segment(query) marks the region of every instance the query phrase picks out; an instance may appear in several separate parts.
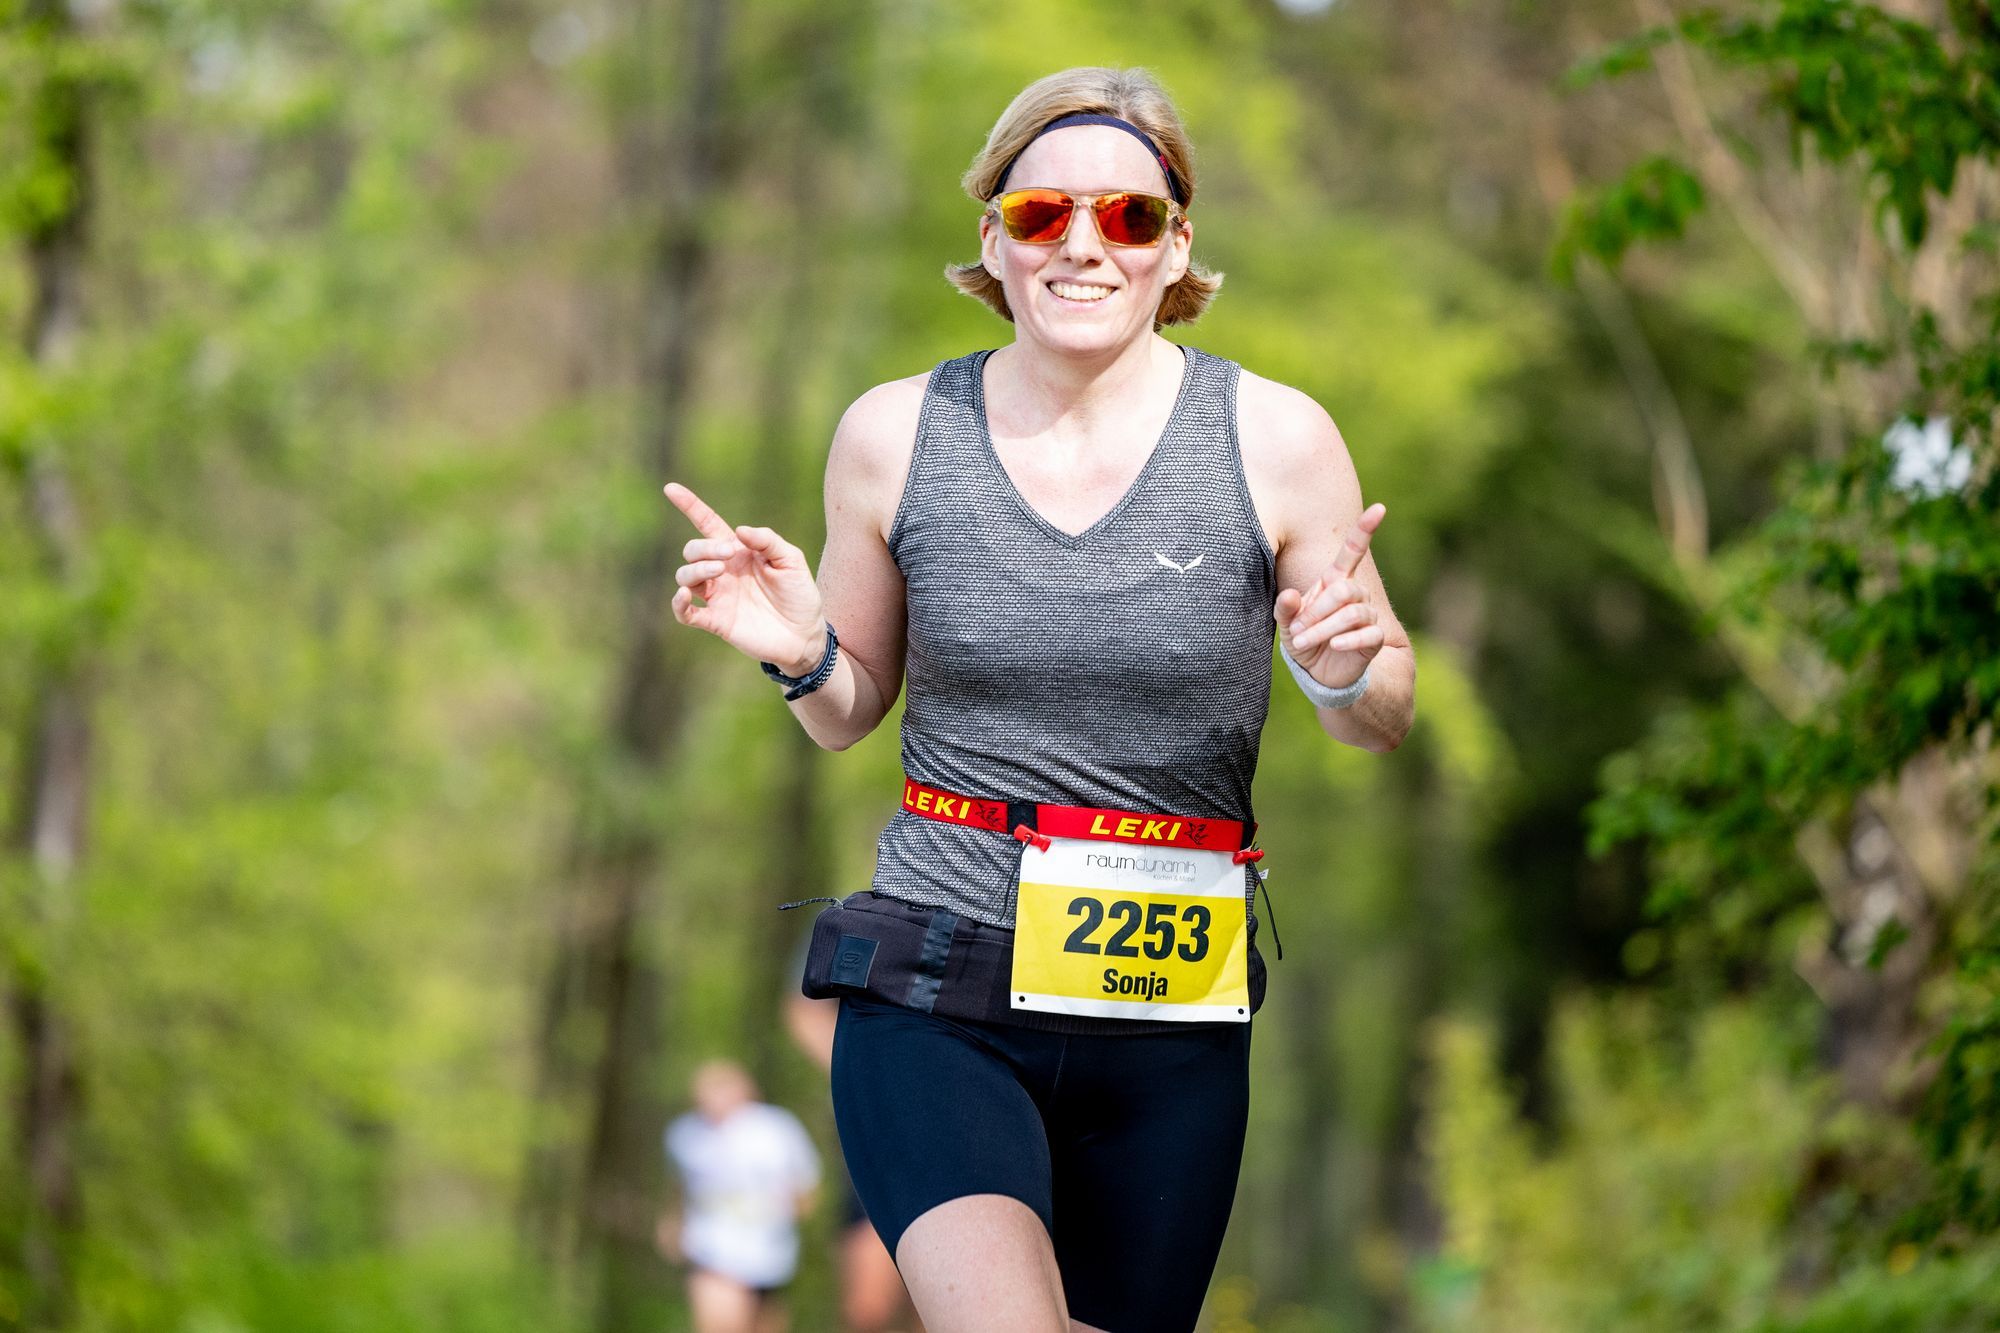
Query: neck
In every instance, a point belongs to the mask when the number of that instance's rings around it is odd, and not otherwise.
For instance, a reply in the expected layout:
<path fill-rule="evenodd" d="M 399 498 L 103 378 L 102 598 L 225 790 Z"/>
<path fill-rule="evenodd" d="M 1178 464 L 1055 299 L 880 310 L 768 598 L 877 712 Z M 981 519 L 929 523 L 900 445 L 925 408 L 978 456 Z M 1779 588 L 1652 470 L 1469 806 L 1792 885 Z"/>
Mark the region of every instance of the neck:
<path fill-rule="evenodd" d="M 1176 346 L 1151 332 L 1122 346 L 1087 355 L 1060 352 L 1017 336 L 1015 342 L 995 353 L 991 360 L 1002 382 L 1010 386 L 1024 416 L 1050 422 L 1072 419 L 1087 420 L 1124 409 L 1135 396 L 1144 395 L 1153 376 L 1172 374 L 1177 380 L 1182 353 Z"/>

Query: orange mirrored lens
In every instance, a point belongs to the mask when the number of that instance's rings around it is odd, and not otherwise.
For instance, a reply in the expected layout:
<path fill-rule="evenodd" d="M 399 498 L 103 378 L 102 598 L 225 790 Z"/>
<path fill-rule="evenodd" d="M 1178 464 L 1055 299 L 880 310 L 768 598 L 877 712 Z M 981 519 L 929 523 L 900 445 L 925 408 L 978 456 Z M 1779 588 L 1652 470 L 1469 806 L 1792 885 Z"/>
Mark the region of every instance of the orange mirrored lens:
<path fill-rule="evenodd" d="M 1096 197 L 1090 202 L 1100 235 L 1107 243 L 1124 246 L 1145 246 L 1155 244 L 1164 233 L 1172 215 L 1168 199 L 1140 192 L 1119 192 Z M 996 201 L 1005 230 L 1014 241 L 1051 244 L 1065 237 L 1077 201 L 1066 193 L 1051 189 L 1032 188 L 1000 194 Z"/>
<path fill-rule="evenodd" d="M 1149 245 L 1157 241 L 1164 232 L 1169 215 L 1167 200 L 1156 196 L 1134 193 L 1105 195 L 1094 203 L 1094 214 L 1101 236 L 1109 243 L 1123 245 Z"/>
<path fill-rule="evenodd" d="M 1003 195 L 1000 200 L 1000 214 L 1008 235 L 1016 241 L 1045 243 L 1059 240 L 1065 234 L 1074 205 L 1070 196 L 1055 191 L 1025 190 Z"/>

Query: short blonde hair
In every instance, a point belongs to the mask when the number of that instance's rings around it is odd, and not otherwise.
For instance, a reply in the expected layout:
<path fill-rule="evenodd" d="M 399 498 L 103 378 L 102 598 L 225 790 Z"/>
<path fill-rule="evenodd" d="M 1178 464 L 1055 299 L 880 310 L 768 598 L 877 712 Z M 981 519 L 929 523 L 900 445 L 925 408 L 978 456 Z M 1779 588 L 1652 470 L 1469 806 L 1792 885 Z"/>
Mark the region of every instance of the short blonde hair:
<path fill-rule="evenodd" d="M 1196 190 L 1192 147 L 1182 120 L 1164 89 L 1148 71 L 1139 68 L 1077 67 L 1046 76 L 1021 91 L 1001 115 L 961 181 L 964 189 L 976 202 L 987 203 L 999 186 L 1002 171 L 1053 120 L 1075 113 L 1109 114 L 1131 122 L 1151 136 L 1183 185 L 1185 207 L 1192 204 Z M 1186 274 L 1167 288 L 1155 318 L 1155 328 L 1194 321 L 1206 309 L 1222 282 L 1222 276 L 1190 261 Z M 944 276 L 960 291 L 979 300 L 1011 322 L 1013 318 L 1000 280 L 976 262 L 947 265 Z"/>

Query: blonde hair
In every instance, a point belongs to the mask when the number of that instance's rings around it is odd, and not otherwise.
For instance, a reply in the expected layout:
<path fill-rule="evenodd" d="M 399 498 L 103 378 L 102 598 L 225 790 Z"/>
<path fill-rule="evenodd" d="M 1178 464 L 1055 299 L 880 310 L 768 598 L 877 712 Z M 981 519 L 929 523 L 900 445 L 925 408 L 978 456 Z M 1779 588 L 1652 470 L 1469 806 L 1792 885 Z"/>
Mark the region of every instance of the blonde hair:
<path fill-rule="evenodd" d="M 1192 204 L 1196 189 L 1192 146 L 1180 117 L 1164 89 L 1148 71 L 1139 68 L 1075 67 L 1039 79 L 1017 95 L 997 120 L 985 143 L 962 178 L 961 185 L 976 202 L 987 203 L 1001 183 L 1001 173 L 1047 124 L 1065 115 L 1080 113 L 1109 114 L 1131 122 L 1149 134 L 1171 165 L 1184 190 L 1184 207 Z M 1194 321 L 1208 307 L 1224 277 L 1190 261 L 1185 274 L 1167 288 L 1155 317 L 1155 328 Z M 1001 282 L 978 261 L 947 265 L 944 276 L 960 291 L 979 300 L 1011 322 L 1013 318 Z"/>

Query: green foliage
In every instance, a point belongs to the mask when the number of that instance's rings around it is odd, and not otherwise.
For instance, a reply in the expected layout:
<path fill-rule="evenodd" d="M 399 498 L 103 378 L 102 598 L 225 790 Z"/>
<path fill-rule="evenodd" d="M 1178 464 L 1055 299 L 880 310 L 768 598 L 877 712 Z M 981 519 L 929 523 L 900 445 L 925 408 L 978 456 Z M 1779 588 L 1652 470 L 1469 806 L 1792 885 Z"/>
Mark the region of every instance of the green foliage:
<path fill-rule="evenodd" d="M 434 364 L 438 291 L 458 275 L 450 227 L 477 191 L 478 154 L 460 154 L 451 103 L 469 43 L 425 5 L 392 41 L 351 10 L 135 6 L 88 35 L 0 29 L 0 100 L 41 108 L 41 120 L 0 117 L 0 226 L 11 256 L 0 312 L 15 330 L 27 315 L 14 264 L 75 188 L 50 182 L 56 135 L 86 110 L 93 169 L 87 283 L 89 326 L 66 365 L 36 365 L 8 343 L 0 367 L 0 714 L 8 718 L 7 801 L 24 791 L 17 706 L 47 664 L 87 658 L 94 691 L 89 856 L 61 914 L 33 914 L 24 861 L 0 870 L 0 939 L 7 982 L 36 978 L 75 1032 L 85 1069 L 78 1327 L 101 1330 L 560 1326 L 541 1292 L 506 1290 L 509 1238 L 496 1222 L 520 1133 L 505 1044 L 465 1021 L 463 1009 L 504 1010 L 512 993 L 454 966 L 429 974 L 466 935 L 437 914 L 458 892 L 490 898 L 505 866 L 481 862 L 477 834 L 431 837 L 506 760 L 456 770 L 401 673 L 422 662 L 464 684 L 448 645 L 465 618 L 444 608 L 412 574 L 431 438 L 405 401 Z M 19 521 L 34 469 L 53 467 L 68 481 L 82 520 L 83 565 L 59 576 L 26 541 Z M 397 1184 L 404 1157 L 489 1198 L 466 1219 L 405 1210 Z M 17 1244 L 8 1244 L 0 1286 L 22 1306 Z M 18 1164 L 10 1153 L 1 1190 L 12 1225 Z M 390 1237 L 408 1221 L 407 1254 Z"/>
<path fill-rule="evenodd" d="M 1949 979 L 1942 1026 L 1930 1046 L 1938 1062 L 1936 1078 L 1925 1090 L 1918 1126 L 1936 1173 L 1934 1188 L 1904 1222 L 1906 1232 L 1924 1239 L 1962 1229 L 1976 1236 L 2000 1232 L 2000 962 L 2000 914 L 1989 891 L 1981 914 L 1974 915 L 1963 928 L 1957 967 Z M 2000 875 L 1990 848 L 1980 878 L 1989 887 Z"/>
<path fill-rule="evenodd" d="M 563 1333 L 576 1326 L 564 1319 L 547 1284 L 526 1271 L 512 1276 L 497 1270 L 490 1256 L 506 1245 L 506 1237 L 488 1234 L 431 1241 L 404 1249 L 304 1258 L 275 1253 L 266 1235 L 212 1224 L 166 1241 L 140 1265 L 131 1254 L 104 1250 L 84 1256 L 86 1281 L 93 1294 L 90 1312 L 76 1325 L 77 1333 L 258 1333 L 281 1328 L 289 1333 L 427 1333 L 444 1328 L 460 1333 L 504 1333 L 531 1328 Z"/>
<path fill-rule="evenodd" d="M 1499 1078 L 1493 1034 L 1479 1023 L 1441 1020 L 1431 1036 L 1429 1150 L 1447 1229 L 1443 1249 L 1420 1280 L 1425 1326 L 1433 1329 L 1664 1330 L 1743 1328 L 1778 1299 L 1785 1261 L 1785 1226 L 1825 1092 L 1801 1072 L 1807 1056 L 1792 1033 L 1750 1005 L 1732 1002 L 1706 1011 L 1684 1032 L 1644 996 L 1576 996 L 1557 1006 L 1550 1047 L 1554 1112 L 1545 1140 L 1518 1118 L 1514 1094 Z"/>
<path fill-rule="evenodd" d="M 1918 1259 L 1913 1247 L 1898 1247 L 1885 1263 L 1857 1267 L 1796 1313 L 1769 1316 L 1754 1326 L 1755 1333 L 1984 1333 L 1992 1327 L 1994 1290 L 2000 1289 L 2000 1247 L 1985 1245 L 1961 1255 Z"/>
<path fill-rule="evenodd" d="M 1810 715 L 1791 721 L 1753 690 L 1740 690 L 1716 707 L 1678 711 L 1663 720 L 1643 749 L 1616 757 L 1605 766 L 1606 796 L 1592 809 L 1593 849 L 1601 853 L 1623 840 L 1644 839 L 1654 848 L 1650 911 L 1667 918 L 1699 905 L 1722 953 L 1761 939 L 1788 908 L 1811 901 L 1815 887 L 1793 852 L 1793 838 L 1811 820 L 1838 816 L 1854 799 L 1934 745 L 1955 756 L 1984 747 L 1983 727 L 2000 709 L 2000 547 L 1993 524 L 2000 515 L 2000 474 L 1981 461 L 1967 490 L 1914 496 L 1891 482 L 1895 459 L 1884 450 L 1862 449 L 1837 468 L 1809 473 L 1763 531 L 1736 553 L 1740 577 L 1723 612 L 1753 626 L 1774 619 L 1811 642 L 1832 675 Z"/>
<path fill-rule="evenodd" d="M 541 965 L 561 897 L 568 821 L 605 813 L 662 829 L 669 853 L 636 944 L 667 983 L 647 1013 L 666 1037 L 636 1080 L 671 1102 L 695 1057 L 753 1045 L 810 1123 L 827 1129 L 818 1077 L 769 1029 L 780 899 L 860 888 L 897 783 L 896 723 L 817 769 L 818 883 L 770 882 L 770 799 L 799 763 L 791 722 L 753 670 L 707 641 L 672 640 L 690 690 L 675 772 L 639 767 L 603 739 L 622 617 L 613 572 L 674 516 L 632 458 L 657 394 L 629 364 L 645 309 L 662 93 L 684 6 L 151 3 L 91 7 L 88 35 L 55 41 L 0 1 L 0 227 L 14 256 L 78 195 L 50 150 L 87 100 L 97 154 L 87 334 L 67 369 L 0 357 L 0 717 L 19 718 L 42 665 L 87 654 L 99 674 L 92 844 L 74 921 L 27 921 L 23 862 L 0 868 L 6 974 L 39 979 L 79 1022 L 86 1073 L 82 1329 L 567 1329 L 576 1310 L 511 1244 Z M 1712 681 L 1715 664 L 1630 575 L 1548 516 L 1596 490 L 1644 504 L 1618 377 L 1540 274 L 1544 239 L 1524 151 L 1473 164 L 1451 94 L 1541 90 L 1547 19 L 1460 9 L 1442 47 L 1424 6 L 1346 5 L 1315 21 L 1262 5 L 1176 0 L 1135 25 L 1128 7 L 1029 0 L 1003 7 L 766 1 L 730 7 L 725 178 L 712 214 L 686 472 L 732 518 L 815 493 L 831 423 L 861 388 L 1011 334 L 938 277 L 971 249 L 976 209 L 954 182 L 1009 95 L 1060 60 L 1149 64 L 1182 102 L 1202 150 L 1197 255 L 1230 274 L 1213 314 L 1180 336 L 1307 391 L 1329 408 L 1391 520 L 1376 549 L 1424 661 L 1417 732 L 1386 760 L 1333 747 L 1280 676 L 1257 791 L 1288 951 L 1259 1024 L 1256 1117 L 1215 1315 L 1232 1327 L 1390 1327 L 1405 1297 L 1650 1317 L 1750 1308 L 1770 1277 L 1772 1211 L 1809 1091 L 1784 1079 L 1797 1045 L 1740 1013 L 1699 1028 L 1690 1083 L 1655 1018 L 1566 1008 L 1557 1040 L 1576 1145 L 1547 1154 L 1512 1119 L 1486 1036 L 1440 1096 L 1466 1247 L 1413 1265 L 1390 1210 L 1419 1192 L 1405 1158 L 1421 1021 L 1447 1000 L 1506 1011 L 1512 1066 L 1542 987 L 1616 956 L 1616 879 L 1573 864 L 1579 786 L 1657 698 Z M 1786 839 L 1844 773 L 1828 737 L 1887 690 L 1914 731 L 1871 713 L 1870 763 L 1904 751 L 1943 718 L 1974 729 L 1989 637 L 1940 638 L 1927 609 L 1974 610 L 1988 555 L 1947 504 L 1881 493 L 1902 537 L 1814 522 L 1761 539 L 1742 603 L 1823 627 L 1856 682 L 1845 712 L 1806 725 L 1742 695 L 1623 762 L 1604 827 L 1653 839 L 1658 960 L 1684 965 L 1688 912 L 1774 966 L 1809 894 Z M 1759 508 L 1762 459 L 1798 447 L 1797 405 L 1759 393 L 1796 346 L 1764 289 L 1725 259 L 1649 310 L 1702 422 L 1769 426 L 1727 485 Z M 1993 975 L 1966 969 L 1951 1004 L 1937 1152 L 1974 1177 L 1987 1159 Z M 1659 157 L 1579 213 L 1577 259 L 1680 233 L 1703 202 L 1693 177 Z M 87 522 L 88 569 L 58 583 L 15 518 L 37 459 L 63 465 Z M 2000 352 L 1919 326 L 1916 345 L 1964 431 L 1994 404 Z M 1911 108 L 1964 70 L 1935 64 L 1871 86 Z M 12 823 L 28 757 L 12 732 L 0 746 L 0 822 Z M 799 1325 L 826 1327 L 827 1248 L 815 1234 Z M 1881 479 L 1832 471 L 1817 503 L 1845 515 Z M 1944 1301 L 1959 1269 L 1928 1254 L 1909 1276 Z M 29 279 L 0 269 L 0 319 L 19 327 Z M 1726 1118 L 1771 1130 L 1728 1145 Z M 1656 1232 L 1673 1262 L 1641 1262 Z"/>
<path fill-rule="evenodd" d="M 1432 1032 L 1430 1153 L 1448 1229 L 1443 1250 L 1414 1276 L 1421 1327 L 1436 1329 L 1634 1330 L 1737 1329 L 1766 1333 L 1968 1333 L 1989 1327 L 2000 1251 L 1989 1239 L 1955 1254 L 1923 1256 L 1915 1243 L 1894 1244 L 1883 1258 L 1844 1263 L 1838 1277 L 1819 1291 L 1803 1290 L 1797 1252 L 1800 1201 L 1848 1129 L 1829 1117 L 1832 1090 L 1804 1071 L 1811 1058 L 1791 1024 L 1741 1000 L 1709 1007 L 1687 1028 L 1643 996 L 1576 994 L 1559 1005 L 1552 1048 L 1554 1114 L 1541 1132 L 1518 1117 L 1514 1092 L 1499 1079 L 1491 1030 L 1464 1020 L 1441 1021 Z M 1882 1126 L 1861 1131 L 1848 1149 L 1901 1170 Z"/>
<path fill-rule="evenodd" d="M 1690 219 L 1703 208 L 1704 195 L 1700 180 L 1674 159 L 1654 155 L 1630 169 L 1620 182 L 1572 200 L 1551 261 L 1554 274 L 1565 281 L 1573 281 L 1575 264 L 1580 253 L 1613 264 L 1633 245 L 1643 241 L 1674 239 L 1683 235 Z"/>
<path fill-rule="evenodd" d="M 1772 1053 L 1774 1068 L 1719 1077 L 1716 1097 L 1747 1097 L 1760 1078 L 1783 1111 L 1740 1109 L 1740 1151 L 1776 1150 L 1737 1179 L 1762 1182 L 1762 1206 L 1738 1213 L 1694 1207 L 1729 1243 L 1658 1220 L 1623 1228 L 1627 1200 L 1661 1197 L 1624 1176 L 1609 1199 L 1584 1184 L 1598 1137 L 1575 1071 L 1581 1055 L 1625 1050 L 1615 1032 L 1585 1032 L 1571 1008 L 1556 1027 L 1547 1147 L 1540 1150 L 1519 1125 L 1513 1099 L 1491 1075 L 1491 1038 L 1453 1026 L 1438 1034 L 1433 1132 L 1449 1245 L 1417 1285 L 1436 1327 L 1572 1328 L 1969 1329 L 1990 1323 L 1994 1231 L 2000 1224 L 2000 808 L 1991 748 L 2000 711 L 2000 453 L 1994 437 L 2000 304 L 1986 227 L 1949 250 L 1934 233 L 1934 205 L 2000 161 L 1999 35 L 1990 5 L 1952 4 L 1936 28 L 1852 2 L 1766 0 L 1740 12 L 1703 11 L 1630 37 L 1570 69 L 1572 88 L 1646 69 L 1673 43 L 1702 53 L 1787 133 L 1794 161 L 1847 164 L 1872 199 L 1898 265 L 1919 245 L 1961 277 L 1954 316 L 1892 300 L 1869 338 L 1814 336 L 1829 406 L 1890 398 L 1900 413 L 1840 421 L 1841 444 L 1781 478 L 1771 511 L 1691 572 L 1636 527 L 1608 542 L 1667 585 L 1681 580 L 1737 663 L 1738 676 L 1708 697 L 1664 706 L 1643 740 L 1606 761 L 1589 818 L 1594 853 L 1643 850 L 1650 924 L 1625 940 L 1625 965 L 1687 1011 L 1648 1040 L 1712 1040 L 1716 1024 L 1756 1012 L 1822 1019 L 1794 974 L 1809 958 L 1848 948 L 1839 966 L 1923 976 L 1912 1027 L 1930 1039 L 1902 1085 L 1921 1094 L 1889 1114 L 1827 1113 L 1831 1089 L 1797 1073 L 1807 1054 L 1785 1017 L 1744 1042 Z M 1703 202 L 1703 177 L 1656 154 L 1570 204 L 1550 261 L 1566 277 L 1585 256 L 1614 265 L 1634 244 L 1679 236 Z M 1885 833 L 1921 860 L 1919 918 L 1878 921 L 1856 957 L 1827 910 L 1862 819 L 1912 809 L 1925 830 Z M 1689 1141 L 1673 1096 L 1633 1080 L 1618 1129 L 1625 1162 L 1667 1160 Z M 1714 131 L 1768 181 L 1783 166 L 1757 162 L 1724 121 Z M 1874 393 L 1838 398 L 1835 389 L 1859 382 Z"/>
<path fill-rule="evenodd" d="M 1709 10 L 1683 23 L 1684 34 L 1724 62 L 1762 75 L 1768 104 L 1831 162 L 1859 158 L 1869 177 L 1882 186 L 1881 211 L 1894 215 L 1910 245 L 1921 244 L 1928 230 L 1928 192 L 1950 194 L 1962 159 L 1989 157 L 2000 128 L 2000 101 L 1995 98 L 1993 75 L 2000 67 L 2000 32 L 1989 4 L 1956 0 L 1949 5 L 1946 32 L 1851 0 L 1787 0 L 1769 7 L 1770 19 L 1729 19 Z"/>
<path fill-rule="evenodd" d="M 1816 901 L 1816 885 L 1796 853 L 1796 840 L 1817 820 L 1842 828 L 1851 804 L 1928 752 L 1954 763 L 1985 754 L 2000 701 L 2000 480 L 1989 434 L 1967 438 L 1970 482 L 1962 489 L 1927 495 L 1892 481 L 1893 459 L 1873 443 L 1856 448 L 1840 466 L 1808 476 L 1743 554 L 1744 576 L 1725 612 L 1751 624 L 1774 618 L 1817 659 L 1825 683 L 1811 712 L 1796 719 L 1783 716 L 1748 687 L 1718 705 L 1670 715 L 1640 748 L 1606 764 L 1604 797 L 1592 808 L 1593 844 L 1600 852 L 1623 840 L 1644 839 L 1655 879 L 1649 909 L 1682 929 L 1682 956 L 1781 963 L 1792 939 L 1780 926 Z M 1984 1078 L 1993 1006 L 1988 945 L 1981 942 L 1958 959 L 1941 1053 L 1946 1100 L 1929 1102 L 1925 1127 L 1943 1159 L 1956 1158 L 1969 1131 L 1990 1159 L 1982 1169 L 1963 1168 L 1932 1210 L 1936 1224 L 1957 1213 L 1974 1228 L 1990 1225 L 1996 1211 L 1991 1155 L 2000 1118 L 2000 1086 Z M 1986 940 L 2000 887 L 1988 854 L 1953 891 L 1965 944 Z M 1996 826 L 1989 788 L 1970 827 L 1978 844 L 1990 847 Z"/>
<path fill-rule="evenodd" d="M 55 21 L 54 13 L 30 18 L 23 4 L 0 5 L 0 113 L 0 158 L 0 234 L 15 234 L 32 241 L 46 236 L 52 226 L 75 211 L 86 183 L 76 179 L 67 165 L 79 137 L 86 104 L 98 108 L 127 101 L 139 86 L 141 53 L 117 44 L 80 40 Z"/>
<path fill-rule="evenodd" d="M 2000 99 L 1994 75 L 2000 72 L 2000 23 L 1990 5 L 1974 0 L 1952 0 L 1945 31 L 1855 0 L 1758 0 L 1752 16 L 1736 16 L 1708 7 L 1619 43 L 1571 68 L 1564 82 L 1572 88 L 1646 68 L 1661 45 L 1677 38 L 1754 78 L 1768 109 L 1782 119 L 1796 144 L 1808 140 L 1828 162 L 1857 160 L 1880 191 L 1881 215 L 1894 216 L 1910 246 L 1921 244 L 1929 230 L 1929 197 L 1950 194 L 1962 161 L 1987 157 L 2000 128 Z M 1571 223 L 1572 245 L 1611 258 L 1622 248 L 1615 239 L 1618 208 L 1584 209 Z M 1661 218 L 1644 206 L 1621 215 L 1634 224 L 1624 242 L 1660 235 Z"/>
<path fill-rule="evenodd" d="M 1888 798 L 1917 762 L 1968 775 L 1970 810 L 1952 809 L 1972 850 L 1958 882 L 1930 885 L 1946 931 L 1932 1012 L 1938 1072 L 1915 1125 L 1937 1168 L 1931 1192 L 1904 1218 L 1903 1229 L 1931 1240 L 1990 1230 L 2000 1215 L 2000 1083 L 1994 1080 L 1993 920 L 2000 907 L 1990 750 L 2000 707 L 2000 453 L 1993 432 L 1995 342 L 2000 340 L 2000 293 L 1988 269 L 1965 265 L 1981 287 L 1971 295 L 1972 327 L 1952 341 L 1931 310 L 1907 309 L 1882 339 L 1828 347 L 1829 370 L 1877 372 L 1899 358 L 1913 370 L 1899 422 L 1860 422 L 1837 459 L 1796 473 L 1773 515 L 1729 556 L 1732 584 L 1717 614 L 1747 632 L 1776 636 L 1785 654 L 1782 670 L 1801 685 L 1773 699 L 1766 681 L 1739 684 L 1720 703 L 1672 712 L 1642 745 L 1605 765 L 1603 795 L 1590 812 L 1597 851 L 1632 839 L 1645 844 L 1654 881 L 1648 910 L 1671 926 L 1684 972 L 1738 962 L 1781 967 L 1801 928 L 1810 928 L 1820 888 L 1797 848 L 1829 830 L 1838 844 L 1858 800 Z M 1699 14 L 1678 25 L 1678 35 L 1759 81 L 1771 109 L 1830 161 L 1857 161 L 1913 247 L 1926 238 L 1931 196 L 1950 192 L 1963 163 L 2000 163 L 2000 115 L 1991 72 L 2000 53 L 1989 6 L 1953 4 L 1945 34 L 1864 5 L 1788 0 L 1751 21 Z M 1870 966 L 1880 967 L 1908 936 L 1900 924 L 1873 941 Z M 1623 69 L 1656 32 L 1605 64 Z M 1594 252 L 1614 254 L 1622 240 L 1615 231 Z"/>

